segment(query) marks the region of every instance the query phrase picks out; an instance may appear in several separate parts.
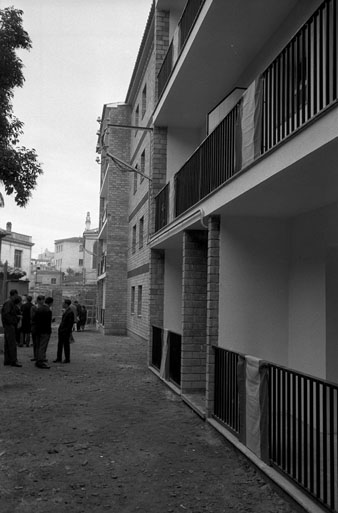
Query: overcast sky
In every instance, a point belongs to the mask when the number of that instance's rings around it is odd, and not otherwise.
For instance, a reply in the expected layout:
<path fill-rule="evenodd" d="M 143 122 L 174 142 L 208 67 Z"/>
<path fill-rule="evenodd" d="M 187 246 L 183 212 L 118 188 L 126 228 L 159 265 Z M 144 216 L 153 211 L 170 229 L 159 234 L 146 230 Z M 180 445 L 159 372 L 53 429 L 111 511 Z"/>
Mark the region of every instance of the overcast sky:
<path fill-rule="evenodd" d="M 4 196 L 6 206 L 0 210 L 0 227 L 5 228 L 8 221 L 12 222 L 12 231 L 32 236 L 35 245 L 32 252 L 33 258 L 46 249 L 54 252 L 54 240 L 83 235 L 87 210 L 91 213 L 92 228 L 98 227 L 99 189 L 99 166 L 95 161 L 98 124 L 96 120 L 101 115 L 103 103 L 124 102 L 151 5 L 151 0 L 0 0 L 0 8 L 12 6 L 23 11 L 23 24 L 32 41 L 33 48 L 28 52 L 20 52 L 24 67 L 25 84 L 22 89 L 16 89 L 13 103 L 14 113 L 24 124 L 24 135 L 19 142 L 29 148 L 35 148 L 44 171 L 26 209 L 17 207 L 12 197 Z"/>

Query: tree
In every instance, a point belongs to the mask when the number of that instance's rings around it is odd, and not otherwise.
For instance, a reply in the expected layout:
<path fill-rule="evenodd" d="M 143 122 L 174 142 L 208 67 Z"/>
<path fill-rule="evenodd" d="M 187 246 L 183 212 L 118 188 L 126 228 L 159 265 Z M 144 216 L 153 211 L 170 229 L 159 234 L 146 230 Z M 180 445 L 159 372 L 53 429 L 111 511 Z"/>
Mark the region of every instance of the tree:
<path fill-rule="evenodd" d="M 22 71 L 23 65 L 21 60 L 15 52 L 19 49 L 29 50 L 32 46 L 28 33 L 23 29 L 22 22 L 23 11 L 9 7 L 0 10 L 0 181 L 4 184 L 6 195 L 15 194 L 15 202 L 22 207 L 27 204 L 33 190 L 36 186 L 38 177 L 42 171 L 35 149 L 28 149 L 23 146 L 19 147 L 19 140 L 23 132 L 23 123 L 14 116 L 12 102 L 14 88 L 23 86 L 25 80 Z"/>

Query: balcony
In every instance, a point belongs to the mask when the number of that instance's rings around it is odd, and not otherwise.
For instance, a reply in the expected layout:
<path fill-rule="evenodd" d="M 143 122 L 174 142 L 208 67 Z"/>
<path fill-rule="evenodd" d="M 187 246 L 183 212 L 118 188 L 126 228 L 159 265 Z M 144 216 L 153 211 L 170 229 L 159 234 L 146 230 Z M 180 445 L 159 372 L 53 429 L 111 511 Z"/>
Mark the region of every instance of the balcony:
<path fill-rule="evenodd" d="M 199 11 L 205 0 L 188 0 L 178 24 L 178 26 L 175 32 L 157 77 L 158 83 L 158 96 L 162 94 L 176 62 L 188 38 L 190 32 L 198 15 Z"/>
<path fill-rule="evenodd" d="M 338 99 L 337 42 L 337 0 L 325 0 L 317 10 L 270 65 L 251 85 L 228 115 L 202 143 L 175 176 L 174 208 L 176 218 L 231 179 L 258 159 L 277 147 L 289 137 L 309 124 L 328 108 L 336 104 Z M 155 199 L 157 217 L 155 223 L 158 230 L 165 226 L 163 217 L 159 219 L 160 213 L 169 211 L 168 196 L 160 193 Z"/>

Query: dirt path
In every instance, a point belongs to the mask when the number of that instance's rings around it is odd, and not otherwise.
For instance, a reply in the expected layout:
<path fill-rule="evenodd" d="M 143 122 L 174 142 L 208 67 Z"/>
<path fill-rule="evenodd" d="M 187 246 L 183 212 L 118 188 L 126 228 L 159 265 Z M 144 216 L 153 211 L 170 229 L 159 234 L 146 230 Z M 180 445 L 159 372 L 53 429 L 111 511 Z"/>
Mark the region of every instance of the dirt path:
<path fill-rule="evenodd" d="M 247 460 L 233 449 L 214 429 L 204 422 L 146 368 L 146 346 L 128 338 L 104 337 L 95 332 L 75 333 L 76 342 L 71 345 L 71 364 L 51 364 L 51 370 L 36 369 L 30 361 L 31 349 L 19 348 L 19 358 L 24 368 L 0 367 L 0 513 L 93 513 L 106 511 L 120 513 L 140 512 L 145 513 L 226 513 L 230 512 L 289 513 L 297 510 L 278 495 Z M 54 334 L 48 350 L 50 361 L 56 357 L 56 339 Z"/>

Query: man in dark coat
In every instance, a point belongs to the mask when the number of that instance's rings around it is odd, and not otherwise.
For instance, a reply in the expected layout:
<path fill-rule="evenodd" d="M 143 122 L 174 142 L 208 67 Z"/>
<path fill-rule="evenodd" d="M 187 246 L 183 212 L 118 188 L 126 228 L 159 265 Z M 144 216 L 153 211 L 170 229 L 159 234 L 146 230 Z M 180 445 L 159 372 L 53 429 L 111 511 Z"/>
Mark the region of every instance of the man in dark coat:
<path fill-rule="evenodd" d="M 22 321 L 21 332 L 22 336 L 21 343 L 27 346 L 28 348 L 30 344 L 31 324 L 31 318 L 32 300 L 32 296 L 28 295 L 27 295 L 26 299 L 26 303 L 23 303 L 21 308 L 22 316 Z"/>
<path fill-rule="evenodd" d="M 1 311 L 1 315 L 2 323 L 4 330 L 4 365 L 10 365 L 16 367 L 22 367 L 22 365 L 18 363 L 17 358 L 17 352 L 16 329 L 19 319 L 18 314 L 18 310 L 16 306 L 15 302 L 18 297 L 18 292 L 13 288 L 10 292 L 10 296 L 4 303 Z"/>
<path fill-rule="evenodd" d="M 49 369 L 50 367 L 46 362 L 46 353 L 48 345 L 52 331 L 52 315 L 51 306 L 53 302 L 53 297 L 47 297 L 46 299 L 42 296 L 39 296 L 38 299 L 38 307 L 35 314 L 35 322 L 37 342 L 37 357 L 35 365 L 39 368 L 45 369 Z M 40 303 L 39 300 L 40 297 L 45 301 Z"/>
<path fill-rule="evenodd" d="M 70 363 L 70 337 L 73 327 L 75 321 L 74 318 L 74 314 L 71 308 L 70 309 L 71 302 L 69 299 L 65 299 L 63 305 L 64 311 L 61 322 L 58 329 L 58 340 L 57 357 L 54 363 L 62 363 L 62 352 L 64 349 L 65 358 L 63 363 Z"/>

